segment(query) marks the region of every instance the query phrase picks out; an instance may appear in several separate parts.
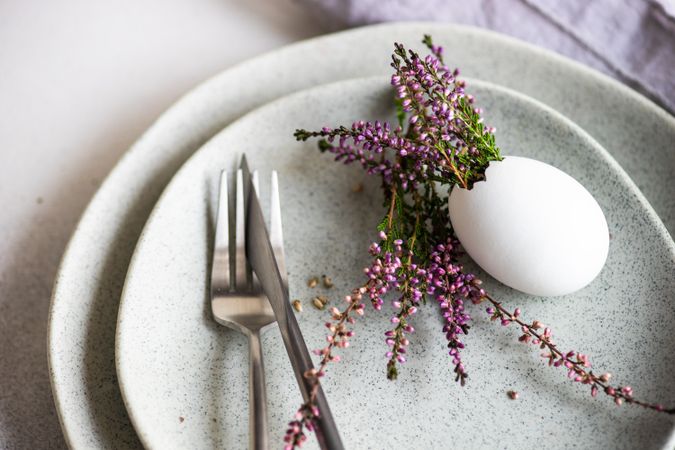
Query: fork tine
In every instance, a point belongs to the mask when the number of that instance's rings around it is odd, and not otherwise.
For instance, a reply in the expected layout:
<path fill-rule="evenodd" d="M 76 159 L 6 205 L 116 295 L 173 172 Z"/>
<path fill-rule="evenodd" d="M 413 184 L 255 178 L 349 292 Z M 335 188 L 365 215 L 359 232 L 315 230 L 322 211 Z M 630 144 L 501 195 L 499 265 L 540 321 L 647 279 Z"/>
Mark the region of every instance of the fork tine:
<path fill-rule="evenodd" d="M 255 195 L 259 198 L 259 191 L 260 193 L 259 184 L 259 179 L 258 170 L 254 170 L 251 175 L 251 181 L 253 186 L 253 190 L 248 195 Z M 261 289 L 259 281 L 255 273 L 251 270 L 251 279 L 252 289 L 255 291 Z M 244 160 L 243 164 L 245 164 L 245 158 Z"/>
<path fill-rule="evenodd" d="M 287 274 L 283 244 L 283 238 L 281 212 L 279 188 L 278 183 L 278 175 L 276 171 L 272 171 L 271 180 L 271 195 L 270 218 L 270 240 L 280 274 L 285 284 L 287 285 Z"/>
<path fill-rule="evenodd" d="M 245 196 L 243 175 L 243 171 L 239 169 L 236 176 L 236 184 L 235 227 L 235 289 L 240 290 L 248 288 L 247 271 L 247 261 L 245 251 Z"/>
<path fill-rule="evenodd" d="M 228 195 L 228 180 L 226 171 L 221 171 L 217 215 L 216 219 L 215 238 L 211 279 L 211 286 L 212 294 L 222 294 L 229 291 L 230 283 L 230 265 L 229 242 L 229 218 Z"/>

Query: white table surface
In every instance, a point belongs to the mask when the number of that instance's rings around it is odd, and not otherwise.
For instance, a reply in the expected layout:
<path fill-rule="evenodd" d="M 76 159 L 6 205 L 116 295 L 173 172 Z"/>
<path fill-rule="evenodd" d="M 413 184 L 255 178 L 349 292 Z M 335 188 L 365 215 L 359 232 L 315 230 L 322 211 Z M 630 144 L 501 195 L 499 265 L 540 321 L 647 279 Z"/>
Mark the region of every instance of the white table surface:
<path fill-rule="evenodd" d="M 50 2 L 34 0 L 4 0 L 0 5 L 0 449 L 65 448 L 51 394 L 47 370 L 46 327 L 52 284 L 61 255 L 82 211 L 103 179 L 123 153 L 159 115 L 187 90 L 214 74 L 252 56 L 323 32 L 321 28 L 295 0 L 124 0 L 112 2 L 81 0 Z"/>

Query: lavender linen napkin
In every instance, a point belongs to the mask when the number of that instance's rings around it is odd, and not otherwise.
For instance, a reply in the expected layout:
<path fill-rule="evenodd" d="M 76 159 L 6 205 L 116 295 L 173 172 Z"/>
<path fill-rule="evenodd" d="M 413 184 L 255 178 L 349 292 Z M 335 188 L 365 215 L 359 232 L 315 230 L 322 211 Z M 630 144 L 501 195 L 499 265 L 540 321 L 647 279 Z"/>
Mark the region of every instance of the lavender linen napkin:
<path fill-rule="evenodd" d="M 672 113 L 675 109 L 675 0 L 473 0 L 302 0 L 332 29 L 391 21 L 428 20 L 472 25 L 497 31 L 555 51 L 604 72 L 639 91 Z"/>

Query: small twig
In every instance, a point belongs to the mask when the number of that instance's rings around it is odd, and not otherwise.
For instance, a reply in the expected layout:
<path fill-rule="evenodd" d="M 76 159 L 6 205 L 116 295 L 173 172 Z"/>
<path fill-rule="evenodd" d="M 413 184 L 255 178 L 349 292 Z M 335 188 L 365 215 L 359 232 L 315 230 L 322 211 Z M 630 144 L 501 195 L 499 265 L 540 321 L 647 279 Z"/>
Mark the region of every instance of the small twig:
<path fill-rule="evenodd" d="M 654 404 L 635 399 L 632 395 L 632 388 L 628 386 L 619 387 L 611 386 L 608 382 L 612 375 L 607 372 L 599 376 L 585 369 L 591 366 L 586 356 L 578 353 L 574 359 L 575 352 L 562 353 L 551 340 L 552 335 L 550 328 L 544 328 L 542 324 L 535 320 L 532 324 L 526 322 L 519 318 L 520 314 L 519 308 L 510 313 L 503 305 L 487 294 L 483 298 L 491 303 L 497 310 L 493 314 L 493 318 L 499 318 L 503 322 L 516 323 L 520 325 L 524 334 L 520 338 L 521 342 L 527 343 L 531 341 L 534 345 L 539 345 L 541 349 L 548 349 L 549 354 L 543 356 L 549 359 L 549 365 L 564 366 L 569 369 L 571 374 L 576 374 L 574 381 L 591 385 L 594 398 L 600 388 L 606 394 L 614 398 L 617 406 L 624 402 L 634 404 L 649 409 L 670 414 L 675 414 L 675 408 L 665 408 L 660 404 Z M 543 328 L 543 332 L 537 331 Z"/>

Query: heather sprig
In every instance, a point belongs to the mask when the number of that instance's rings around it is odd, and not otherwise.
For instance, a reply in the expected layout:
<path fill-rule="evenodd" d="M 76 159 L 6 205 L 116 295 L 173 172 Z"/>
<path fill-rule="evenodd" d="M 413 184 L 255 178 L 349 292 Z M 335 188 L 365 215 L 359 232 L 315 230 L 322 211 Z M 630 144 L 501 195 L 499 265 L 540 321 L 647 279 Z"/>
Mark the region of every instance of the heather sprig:
<path fill-rule="evenodd" d="M 459 73 L 457 69 L 451 71 L 442 61 L 442 48 L 431 45 L 435 52 L 423 59 L 413 50 L 406 51 L 402 44 L 396 44 L 391 65 L 395 71 L 391 78 L 391 83 L 395 89 L 400 110 L 399 125 L 393 129 L 388 123 L 356 121 L 349 127 L 341 126 L 334 129 L 326 127 L 319 131 L 296 130 L 295 137 L 299 140 L 306 140 L 311 137 L 322 137 L 319 146 L 321 150 L 333 153 L 336 160 L 349 164 L 355 162 L 361 163 L 368 174 L 380 174 L 387 185 L 398 182 L 404 191 L 409 192 L 418 188 L 419 183 L 433 181 L 450 186 L 459 185 L 465 188 L 471 188 L 474 182 L 483 180 L 489 161 L 502 160 L 494 136 L 495 129 L 484 125 L 480 114 L 482 110 L 474 106 L 475 98 L 465 93 L 465 82 L 457 78 Z M 408 128 L 404 133 L 403 126 L 407 116 Z"/>
<path fill-rule="evenodd" d="M 675 408 L 665 408 L 662 404 L 644 402 L 633 397 L 633 389 L 629 386 L 613 386 L 608 383 L 612 376 L 608 371 L 597 376 L 591 369 L 591 364 L 588 356 L 573 350 L 565 352 L 558 349 L 553 340 L 552 330 L 536 320 L 528 323 L 521 318 L 521 311 L 517 307 L 512 313 L 504 308 L 502 304 L 487 294 L 482 298 L 492 305 L 485 309 L 492 321 L 498 321 L 504 326 L 515 324 L 520 326 L 521 335 L 518 340 L 525 344 L 529 344 L 539 347 L 543 352 L 539 355 L 546 360 L 549 366 L 566 368 L 567 372 L 567 377 L 573 381 L 589 386 L 591 396 L 596 397 L 598 392 L 603 392 L 614 399 L 615 404 L 619 406 L 624 403 L 634 404 L 649 409 L 670 414 L 675 414 Z"/>
<path fill-rule="evenodd" d="M 569 379 L 589 386 L 593 398 L 601 391 L 613 398 L 616 404 L 628 403 L 675 415 L 675 409 L 634 399 L 631 386 L 610 386 L 610 373 L 595 374 L 586 355 L 575 351 L 561 352 L 553 342 L 551 329 L 536 321 L 523 321 L 519 307 L 511 313 L 481 287 L 481 281 L 474 275 L 465 271 L 460 262 L 461 246 L 448 219 L 447 195 L 453 187 L 469 189 L 482 180 L 490 162 L 502 160 L 495 142 L 495 128 L 484 125 L 480 108 L 476 107 L 474 97 L 465 92 L 466 83 L 458 78 L 459 71 L 449 69 L 443 62 L 443 49 L 433 43 L 429 35 L 422 40 L 431 53 L 424 58 L 400 44 L 394 44 L 391 83 L 395 90 L 398 124 L 358 121 L 349 126 L 325 127 L 318 131 L 296 130 L 295 139 L 319 138 L 319 151 L 333 154 L 336 161 L 360 165 L 366 173 L 381 178 L 384 197 L 383 208 L 386 212 L 377 227 L 378 241 L 371 244 L 368 250 L 372 260 L 364 270 L 365 282 L 346 297 L 344 309 L 331 308 L 326 347 L 313 351 L 320 359 L 318 368 L 304 374 L 314 384 L 309 401 L 302 405 L 289 425 L 285 439 L 287 450 L 301 445 L 306 439 L 305 430 L 313 431 L 314 420 L 320 413 L 315 403 L 316 392 L 329 364 L 341 360 L 334 350 L 349 347 L 356 317 L 364 315 L 366 299 L 376 311 L 383 310 L 389 298 L 393 311 L 390 317 L 391 328 L 384 333 L 386 376 L 392 380 L 397 378 L 400 365 L 406 363 L 406 356 L 414 331 L 414 316 L 428 299 L 433 299 L 438 307 L 441 323 L 440 329 L 446 341 L 455 380 L 464 386 L 469 376 L 461 356 L 472 319 L 465 308 L 471 304 L 489 303 L 487 311 L 491 318 L 505 326 L 517 323 L 521 331 L 519 342 L 538 346 L 549 365 L 566 368 Z"/>

